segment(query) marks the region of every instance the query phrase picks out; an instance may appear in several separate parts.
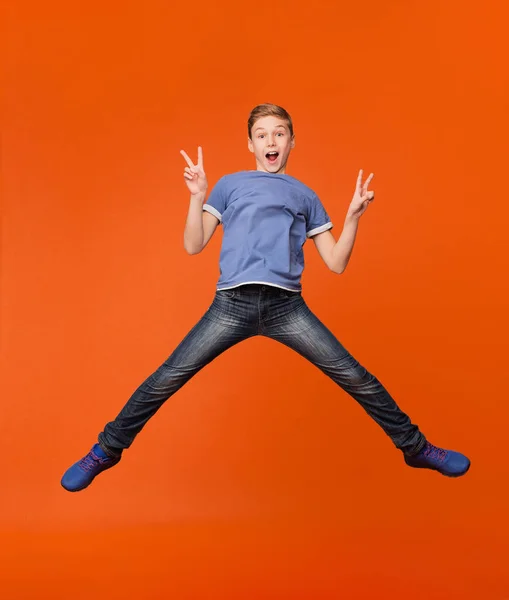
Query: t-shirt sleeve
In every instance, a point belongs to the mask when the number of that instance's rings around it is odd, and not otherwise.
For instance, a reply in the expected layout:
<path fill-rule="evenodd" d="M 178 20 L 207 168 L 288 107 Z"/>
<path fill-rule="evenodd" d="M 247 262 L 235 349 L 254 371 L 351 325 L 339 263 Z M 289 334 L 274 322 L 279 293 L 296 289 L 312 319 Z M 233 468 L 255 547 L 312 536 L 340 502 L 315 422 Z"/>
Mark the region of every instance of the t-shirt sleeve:
<path fill-rule="evenodd" d="M 223 214 L 226 208 L 227 196 L 225 178 L 221 177 L 213 188 L 207 200 L 203 205 L 203 210 L 213 214 L 221 223 Z"/>
<path fill-rule="evenodd" d="M 310 198 L 306 231 L 307 238 L 309 238 L 332 228 L 333 224 L 330 219 L 325 209 L 317 195 L 313 193 Z"/>

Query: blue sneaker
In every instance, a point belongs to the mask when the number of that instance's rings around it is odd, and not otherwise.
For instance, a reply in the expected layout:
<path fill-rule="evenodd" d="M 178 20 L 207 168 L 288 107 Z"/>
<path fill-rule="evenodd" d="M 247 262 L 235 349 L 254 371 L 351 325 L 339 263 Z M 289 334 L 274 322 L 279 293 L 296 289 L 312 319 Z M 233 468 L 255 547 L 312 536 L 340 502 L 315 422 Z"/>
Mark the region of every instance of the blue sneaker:
<path fill-rule="evenodd" d="M 410 466 L 416 468 L 426 468 L 435 470 L 448 477 L 458 477 L 464 475 L 470 467 L 470 460 L 464 455 L 458 452 L 443 449 L 426 442 L 425 446 L 417 455 L 411 456 L 405 455 L 405 462 Z"/>
<path fill-rule="evenodd" d="M 67 491 L 74 492 L 82 490 L 89 486 L 95 477 L 103 471 L 115 466 L 119 462 L 121 457 L 109 457 L 99 445 L 95 444 L 87 455 L 70 467 L 62 477 L 61 484 Z"/>

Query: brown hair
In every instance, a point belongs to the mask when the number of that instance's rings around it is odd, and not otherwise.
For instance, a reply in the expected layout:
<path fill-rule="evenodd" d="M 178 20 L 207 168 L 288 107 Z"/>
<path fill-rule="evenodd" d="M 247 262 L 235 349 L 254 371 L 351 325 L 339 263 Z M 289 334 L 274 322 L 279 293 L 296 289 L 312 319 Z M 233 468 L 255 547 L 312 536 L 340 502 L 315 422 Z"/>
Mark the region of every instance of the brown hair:
<path fill-rule="evenodd" d="M 255 107 L 251 112 L 248 121 L 248 133 L 250 140 L 253 126 L 258 119 L 267 116 L 274 116 L 282 119 L 286 121 L 289 128 L 290 134 L 293 138 L 294 133 L 292 120 L 290 114 L 283 108 L 274 104 L 262 104 Z"/>

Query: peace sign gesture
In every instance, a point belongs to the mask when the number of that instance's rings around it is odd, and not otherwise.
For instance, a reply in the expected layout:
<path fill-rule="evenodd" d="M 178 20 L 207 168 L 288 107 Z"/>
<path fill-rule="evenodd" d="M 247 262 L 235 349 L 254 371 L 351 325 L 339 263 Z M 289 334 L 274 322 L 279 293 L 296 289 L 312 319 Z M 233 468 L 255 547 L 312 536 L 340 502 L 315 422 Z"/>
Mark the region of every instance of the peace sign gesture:
<path fill-rule="evenodd" d="M 356 184 L 355 192 L 348 211 L 348 215 L 359 218 L 363 214 L 374 199 L 374 191 L 368 191 L 368 187 L 375 174 L 371 173 L 364 183 L 362 185 L 363 170 L 360 169 Z"/>
<path fill-rule="evenodd" d="M 188 164 L 184 171 L 184 176 L 188 188 L 192 195 L 203 194 L 207 191 L 208 183 L 203 167 L 203 152 L 201 147 L 198 148 L 198 162 L 194 164 L 184 150 L 181 150 L 180 152 Z"/>

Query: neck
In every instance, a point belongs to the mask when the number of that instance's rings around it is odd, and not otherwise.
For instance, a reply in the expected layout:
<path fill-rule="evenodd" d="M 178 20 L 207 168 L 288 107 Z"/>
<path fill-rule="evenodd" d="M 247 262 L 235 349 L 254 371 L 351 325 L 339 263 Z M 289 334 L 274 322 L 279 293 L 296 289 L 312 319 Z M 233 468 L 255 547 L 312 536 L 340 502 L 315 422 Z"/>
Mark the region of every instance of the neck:
<path fill-rule="evenodd" d="M 277 171 L 273 173 L 264 169 L 262 165 L 258 164 L 256 170 L 262 172 L 264 172 L 270 174 L 286 174 L 286 165 L 282 165 L 282 167 Z"/>

